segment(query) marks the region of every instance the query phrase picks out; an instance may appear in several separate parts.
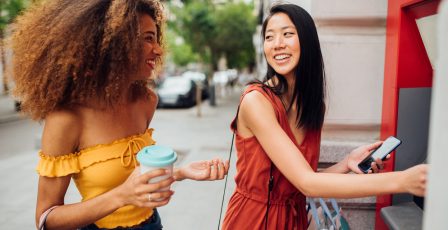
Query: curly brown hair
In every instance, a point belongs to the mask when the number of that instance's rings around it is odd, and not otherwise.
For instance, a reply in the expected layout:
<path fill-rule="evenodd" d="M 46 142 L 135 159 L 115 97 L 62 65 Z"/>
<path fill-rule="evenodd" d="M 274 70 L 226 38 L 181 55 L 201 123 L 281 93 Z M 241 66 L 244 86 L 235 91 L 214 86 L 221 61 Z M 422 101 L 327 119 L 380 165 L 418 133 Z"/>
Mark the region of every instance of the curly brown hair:
<path fill-rule="evenodd" d="M 162 27 L 164 23 L 163 8 L 162 4 L 157 0 L 48 0 L 32 6 L 18 18 L 12 38 L 13 62 L 13 72 L 16 85 L 15 94 L 21 102 L 23 111 L 33 119 L 38 120 L 45 119 L 49 112 L 75 104 L 84 104 L 92 99 L 98 100 L 102 106 L 112 106 L 118 103 L 124 91 L 124 87 L 129 87 L 130 83 L 129 75 L 137 69 L 142 48 L 141 35 L 139 28 L 139 15 L 144 14 L 150 15 L 156 23 L 158 44 L 163 45 Z M 162 58 L 158 57 L 157 64 L 161 65 Z"/>

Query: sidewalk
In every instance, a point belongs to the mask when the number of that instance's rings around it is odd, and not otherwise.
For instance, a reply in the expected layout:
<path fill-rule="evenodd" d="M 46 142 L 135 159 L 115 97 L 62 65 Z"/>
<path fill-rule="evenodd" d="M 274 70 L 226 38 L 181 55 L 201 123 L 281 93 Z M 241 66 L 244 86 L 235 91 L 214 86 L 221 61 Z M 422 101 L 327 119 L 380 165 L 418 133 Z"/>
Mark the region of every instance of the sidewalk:
<path fill-rule="evenodd" d="M 15 121 L 21 119 L 21 117 L 20 113 L 16 112 L 15 109 L 15 102 L 13 98 L 9 95 L 5 95 L 1 94 L 0 97 L 0 124 L 8 122 Z"/>

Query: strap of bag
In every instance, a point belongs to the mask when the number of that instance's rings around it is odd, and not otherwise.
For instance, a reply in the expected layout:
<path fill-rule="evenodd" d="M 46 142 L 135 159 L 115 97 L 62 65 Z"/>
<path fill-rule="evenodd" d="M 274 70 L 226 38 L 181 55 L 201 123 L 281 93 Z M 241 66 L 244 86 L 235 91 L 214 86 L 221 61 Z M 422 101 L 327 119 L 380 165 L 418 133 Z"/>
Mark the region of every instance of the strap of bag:
<path fill-rule="evenodd" d="M 273 169 L 274 165 L 273 164 L 271 160 L 271 162 L 270 173 L 268 185 L 268 195 L 267 206 L 265 216 L 265 229 L 267 229 L 268 215 L 270 204 L 270 198 L 271 192 L 273 188 L 273 184 L 274 178 L 272 174 L 273 174 Z M 228 180 L 228 175 L 226 175 L 225 180 L 224 188 L 221 205 L 220 212 L 220 214 L 218 222 L 218 228 L 216 229 L 220 230 L 220 226 L 222 217 L 223 206 L 224 202 L 226 189 Z M 240 109 L 240 104 L 237 109 L 236 115 L 235 118 L 235 127 L 233 131 L 233 133 L 231 145 L 228 160 L 230 164 L 233 147 L 236 130 L 236 126 L 238 118 L 239 111 Z M 230 165 L 229 168 L 230 170 Z"/>
<path fill-rule="evenodd" d="M 270 204 L 270 198 L 273 187 L 274 178 L 272 174 L 273 174 L 273 169 L 274 165 L 273 164 L 271 160 L 270 173 L 268 185 L 268 197 L 266 205 L 265 222 L 265 230 L 269 229 L 268 228 L 268 219 Z"/>
<path fill-rule="evenodd" d="M 334 219 L 336 219 L 337 220 L 341 218 L 340 209 L 338 205 L 336 200 L 333 198 L 331 198 L 329 199 L 331 203 L 333 208 L 336 212 L 336 215 Z"/>
<path fill-rule="evenodd" d="M 320 224 L 319 217 L 317 213 L 317 209 L 314 199 L 310 198 L 307 198 L 309 202 L 309 206 L 311 211 L 312 216 L 312 220 L 313 218 L 316 224 L 316 226 L 319 230 Z"/>
<path fill-rule="evenodd" d="M 334 227 L 336 230 L 336 224 L 333 218 L 332 217 L 331 213 L 328 207 L 325 202 L 322 198 L 319 198 L 319 203 L 320 201 L 321 206 L 323 209 L 326 216 L 330 219 L 331 223 Z"/>
<path fill-rule="evenodd" d="M 312 198 L 307 198 L 309 203 L 309 206 L 311 211 L 312 217 L 314 220 L 316 224 L 317 229 L 320 229 L 321 224 L 320 221 L 317 211 L 317 207 L 314 199 Z M 328 207 L 325 202 L 322 198 L 318 198 L 320 205 L 322 208 L 324 216 L 330 220 L 331 224 L 334 228 L 335 229 L 337 229 L 337 227 L 336 223 L 332 217 L 331 213 Z M 333 202 L 336 202 L 336 200 L 332 199 L 330 199 L 332 203 L 333 208 L 335 208 L 335 206 L 333 206 Z M 339 216 L 337 213 L 337 217 L 339 218 Z M 339 210 L 336 212 L 339 213 Z M 337 203 L 336 206 L 337 208 Z"/>
<path fill-rule="evenodd" d="M 218 222 L 218 230 L 220 229 L 220 227 L 222 216 L 223 208 L 225 197 L 226 190 L 228 181 L 228 173 L 225 177 L 225 182 L 224 186 L 222 199 L 220 211 L 220 214 Z M 229 171 L 230 169 L 230 163 L 233 150 L 234 141 L 236 129 L 236 127 L 233 131 L 232 139 L 230 148 L 228 160 L 229 164 Z M 238 106 L 236 115 L 235 120 L 235 122 L 237 122 L 240 106 Z"/>
<path fill-rule="evenodd" d="M 220 229 L 220 225 L 221 221 L 223 208 L 225 196 L 227 184 L 228 179 L 228 175 L 226 175 L 225 180 L 224 188 L 223 193 L 222 200 L 221 204 L 220 213 L 218 224 L 218 230 Z M 233 148 L 234 139 L 235 135 L 235 133 L 233 133 L 231 144 L 230 152 L 229 154 L 228 161 L 230 165 L 231 156 Z M 230 166 L 229 167 L 230 169 Z"/>

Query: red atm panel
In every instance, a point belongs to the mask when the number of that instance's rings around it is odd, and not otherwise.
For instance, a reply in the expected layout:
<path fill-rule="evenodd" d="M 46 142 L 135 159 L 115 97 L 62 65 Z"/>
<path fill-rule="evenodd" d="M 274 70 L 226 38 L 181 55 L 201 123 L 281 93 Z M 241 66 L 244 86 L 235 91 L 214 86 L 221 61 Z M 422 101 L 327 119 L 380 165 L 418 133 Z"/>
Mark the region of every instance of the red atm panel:
<path fill-rule="evenodd" d="M 388 6 L 385 67 L 382 112 L 381 139 L 384 139 L 392 135 L 397 136 L 397 126 L 399 94 L 399 90 L 403 88 L 409 88 L 432 87 L 433 70 L 417 26 L 416 19 L 432 15 L 437 13 L 437 9 L 441 0 L 388 0 Z M 375 229 L 379 230 L 388 229 L 384 223 L 380 215 L 381 208 L 392 205 L 392 195 L 377 196 L 376 219 L 376 224 Z M 394 153 L 386 166 L 386 171 L 393 171 L 395 163 L 395 154 Z"/>

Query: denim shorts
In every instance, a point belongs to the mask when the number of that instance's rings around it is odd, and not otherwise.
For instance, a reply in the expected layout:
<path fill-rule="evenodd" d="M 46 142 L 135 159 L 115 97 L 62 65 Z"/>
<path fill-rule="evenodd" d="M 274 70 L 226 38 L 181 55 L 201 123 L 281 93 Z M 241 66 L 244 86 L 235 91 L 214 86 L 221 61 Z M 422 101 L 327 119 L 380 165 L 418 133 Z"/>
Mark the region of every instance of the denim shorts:
<path fill-rule="evenodd" d="M 154 209 L 154 213 L 153 214 L 150 218 L 139 224 L 135 226 L 129 227 L 119 227 L 113 229 L 115 230 L 161 230 L 163 227 L 161 223 L 161 219 L 156 209 Z M 87 226 L 80 229 L 81 230 L 99 230 L 104 228 L 98 228 L 95 224 L 91 224 Z"/>

